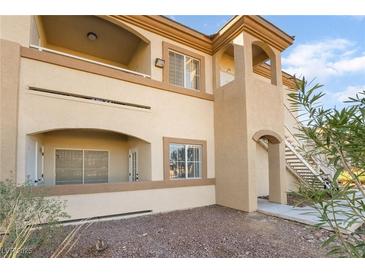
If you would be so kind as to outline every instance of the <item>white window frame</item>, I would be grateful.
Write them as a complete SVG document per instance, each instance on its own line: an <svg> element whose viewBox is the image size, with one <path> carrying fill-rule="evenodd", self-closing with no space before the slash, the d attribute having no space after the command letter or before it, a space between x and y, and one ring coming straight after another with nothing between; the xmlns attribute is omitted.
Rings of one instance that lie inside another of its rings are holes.
<svg viewBox="0 0 365 274"><path fill-rule="evenodd" d="M203 145L197 144L189 144L173 143L169 143L168 150L169 148L169 158L170 156L170 147L171 145L175 145L184 146L185 150L185 178L168 178L171 180L191 180L202 179L203 173L203 169L202 171L203 165ZM198 162L200 163L199 167L200 175L199 177L188 177L188 162L194 162L192 163ZM188 148L190 147L199 147L200 149L200 161L188 161ZM170 157L168 160L170 161Z"/></svg>
<svg viewBox="0 0 365 274"><path fill-rule="evenodd" d="M85 151L94 151L107 152L108 154L108 181L104 183L109 183L110 175L110 152L109 150L101 149L92 149L86 148L88 149L80 148L62 148L56 147L54 150L54 185L58 185L56 183L56 151L59 150L81 150L83 153L82 159L83 163L82 170L82 183L74 185L83 185L85 184L84 177L84 157Z"/></svg>
<svg viewBox="0 0 365 274"><path fill-rule="evenodd" d="M193 57L179 52L174 50L169 49L168 52L168 53L172 52L176 54L180 55L184 57L184 62L183 66L184 78L183 80L184 84L183 86L177 85L173 83L172 84L169 79L169 82L169 83L175 86L181 87L199 92L200 92L201 88L201 60L198 59ZM187 73L186 70L186 66L187 60L186 62L187 57L198 62L199 66L198 65L197 76L194 76L198 78L198 89L187 87L187 81L186 83L187 76L186 78ZM169 71L168 71L169 74L171 72ZM170 68L168 69L170 70ZM170 63L170 60L169 61Z"/></svg>

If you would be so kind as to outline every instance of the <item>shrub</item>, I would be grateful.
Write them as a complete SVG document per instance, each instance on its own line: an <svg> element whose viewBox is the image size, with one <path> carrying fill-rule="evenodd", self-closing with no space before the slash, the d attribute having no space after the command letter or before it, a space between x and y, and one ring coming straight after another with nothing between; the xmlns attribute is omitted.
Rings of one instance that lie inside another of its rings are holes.
<svg viewBox="0 0 365 274"><path fill-rule="evenodd" d="M300 134L296 135L305 143L314 145L307 146L307 154L328 159L328 163L336 170L330 180L333 186L325 191L314 184L302 185L299 194L306 200L311 202L320 215L320 226L330 227L335 232L334 236L325 241L324 245L332 244L331 254L342 256L355 257L365 257L365 245L363 231L359 231L346 236L342 233L356 223L365 221L365 190L362 184L365 174L365 91L360 92L355 96L347 101L347 105L342 108L326 108L319 102L325 93L318 91L323 85L309 83L304 77L297 81L297 91L289 95L294 111L298 111L300 116L304 118L303 123L299 125ZM343 181L343 176L347 174L347 179Z"/></svg>
<svg viewBox="0 0 365 274"><path fill-rule="evenodd" d="M0 257L25 257L31 255L33 250L46 241L52 238L53 233L56 233L59 227L57 224L60 219L69 217L64 210L65 206L64 202L46 197L38 193L34 194L28 182L22 187L17 187L14 182L7 180L4 182L0 182Z"/></svg>

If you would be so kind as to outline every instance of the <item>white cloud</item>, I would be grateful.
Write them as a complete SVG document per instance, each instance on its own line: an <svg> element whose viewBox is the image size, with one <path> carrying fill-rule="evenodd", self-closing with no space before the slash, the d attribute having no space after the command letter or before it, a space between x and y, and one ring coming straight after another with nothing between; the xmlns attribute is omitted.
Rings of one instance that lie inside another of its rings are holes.
<svg viewBox="0 0 365 274"><path fill-rule="evenodd" d="M343 102L348 100L349 97L355 97L357 93L362 92L360 91L365 91L365 85L361 85L363 86L349 86L345 89L342 91L333 93L334 98L339 102Z"/></svg>
<svg viewBox="0 0 365 274"><path fill-rule="evenodd" d="M344 39L328 39L326 40L318 41L311 43L301 44L295 47L287 57L282 58L283 68L286 71L292 74L305 76L308 78L316 78L321 81L326 81L329 77L336 76L341 76L347 73L365 72L365 53L358 53L358 50L355 44L348 40Z"/></svg>
<svg viewBox="0 0 365 274"><path fill-rule="evenodd" d="M356 21L361 21L359 22L364 21L365 21L365 16L361 15L356 15L358 16L352 16L350 17Z"/></svg>

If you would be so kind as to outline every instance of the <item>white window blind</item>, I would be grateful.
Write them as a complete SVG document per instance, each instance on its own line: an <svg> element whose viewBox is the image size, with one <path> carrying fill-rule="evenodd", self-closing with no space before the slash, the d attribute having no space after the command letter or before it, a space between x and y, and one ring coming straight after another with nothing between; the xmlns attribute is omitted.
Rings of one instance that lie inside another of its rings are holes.
<svg viewBox="0 0 365 274"><path fill-rule="evenodd" d="M200 83L200 64L199 60L193 58L188 56L177 53L173 51L169 51L169 82L172 84L183 87L191 89L199 90L200 88L199 81Z"/></svg>
<svg viewBox="0 0 365 274"><path fill-rule="evenodd" d="M108 160L109 156L107 151L82 150L78 150L56 149L56 176L55 180L57 185L68 184L79 184L102 183L108 183Z"/></svg>

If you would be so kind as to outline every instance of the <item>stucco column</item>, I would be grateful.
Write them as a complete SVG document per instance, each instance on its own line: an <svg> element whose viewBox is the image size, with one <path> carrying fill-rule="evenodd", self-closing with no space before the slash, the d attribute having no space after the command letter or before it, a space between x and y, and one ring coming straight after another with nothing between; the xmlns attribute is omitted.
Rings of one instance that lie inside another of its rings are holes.
<svg viewBox="0 0 365 274"><path fill-rule="evenodd" d="M272 79L275 79L274 83L280 90L282 87L282 78L281 59L281 55L280 51L276 51L273 53L275 53L273 57L272 58L272 69L271 71L272 75Z"/></svg>
<svg viewBox="0 0 365 274"><path fill-rule="evenodd" d="M286 189L285 162L285 146L284 142L274 144L269 142L268 148L269 164L269 201L278 203L285 204L287 203Z"/></svg>
<svg viewBox="0 0 365 274"><path fill-rule="evenodd" d="M0 56L1 60L0 65L1 65L0 76L0 124L0 180L11 179L15 180L17 153L17 141L18 119L18 92L19 84L20 62L20 48L19 44L2 39L0 42Z"/></svg>

